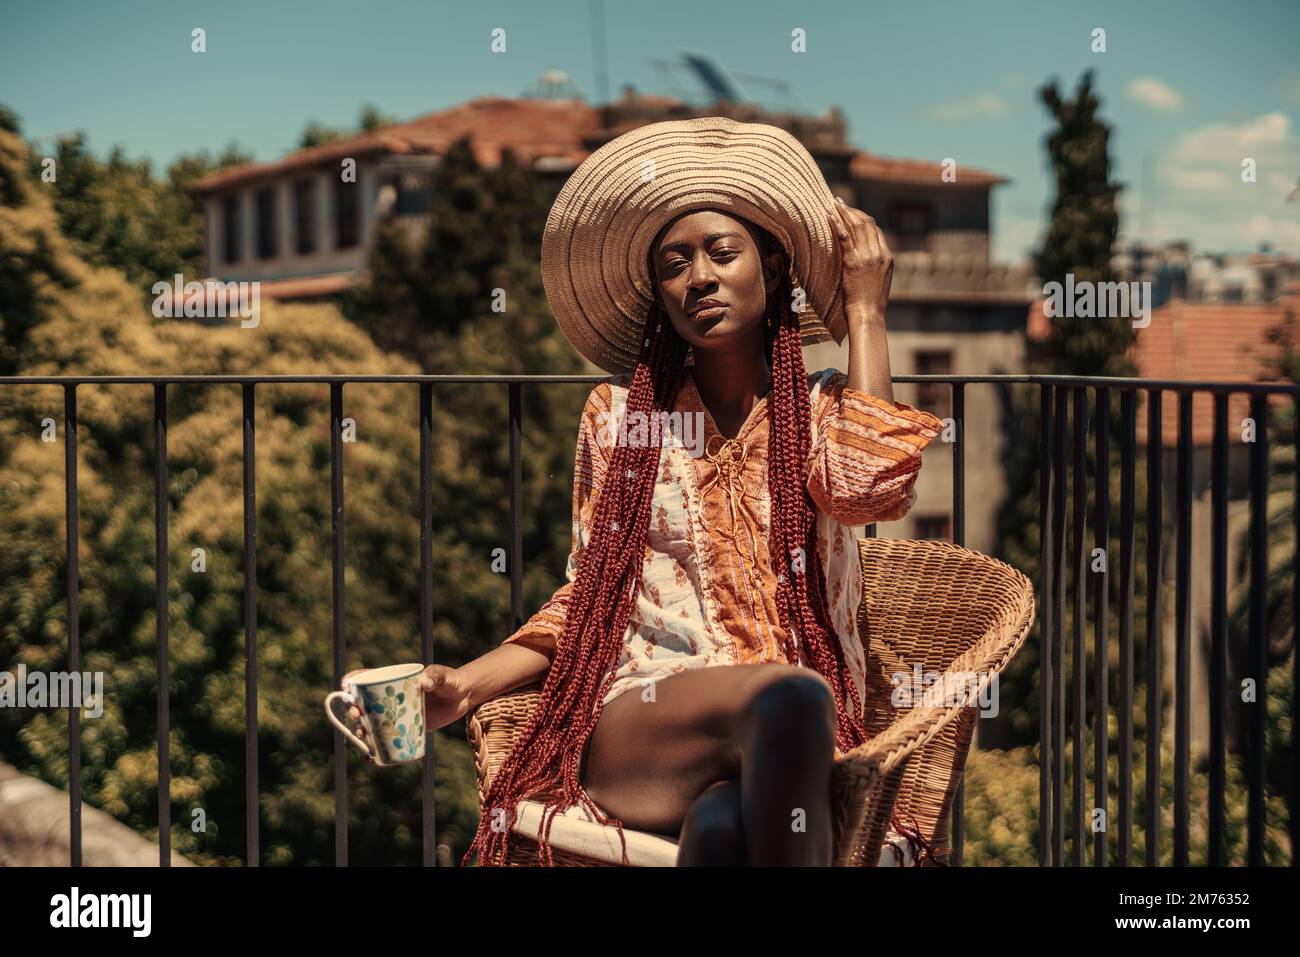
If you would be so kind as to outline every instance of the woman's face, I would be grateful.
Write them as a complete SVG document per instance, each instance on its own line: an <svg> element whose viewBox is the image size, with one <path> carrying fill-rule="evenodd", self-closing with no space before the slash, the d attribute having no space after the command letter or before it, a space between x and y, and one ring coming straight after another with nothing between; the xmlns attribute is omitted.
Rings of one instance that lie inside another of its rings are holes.
<svg viewBox="0 0 1300 957"><path fill-rule="evenodd" d="M763 343L767 297L776 289L781 253L773 252L762 259L758 228L745 220L714 210L695 210L669 223L651 248L656 294L678 334L697 350L730 347L757 338L760 349Z"/></svg>

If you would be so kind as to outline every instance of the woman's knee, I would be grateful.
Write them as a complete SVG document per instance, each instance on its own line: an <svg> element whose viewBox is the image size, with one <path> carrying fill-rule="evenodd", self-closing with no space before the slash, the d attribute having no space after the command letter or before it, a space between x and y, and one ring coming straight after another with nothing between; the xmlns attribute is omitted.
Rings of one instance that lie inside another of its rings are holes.
<svg viewBox="0 0 1300 957"><path fill-rule="evenodd" d="M744 842L743 821L740 804L740 788L738 780L725 780L712 785L701 794L692 805L684 819L679 841L681 850L678 863L683 866L702 865L731 865L744 863Z"/></svg>
<svg viewBox="0 0 1300 957"><path fill-rule="evenodd" d="M760 683L749 698L744 714L743 724L747 735L756 734L769 741L773 739L786 740L796 743L829 737L833 740L836 723L836 704L832 687L822 675L809 669L790 667Z"/></svg>

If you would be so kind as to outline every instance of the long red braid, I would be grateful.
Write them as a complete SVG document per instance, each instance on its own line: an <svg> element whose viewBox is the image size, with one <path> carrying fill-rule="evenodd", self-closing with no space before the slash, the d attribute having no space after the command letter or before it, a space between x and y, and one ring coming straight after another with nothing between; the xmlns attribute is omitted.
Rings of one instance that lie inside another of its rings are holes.
<svg viewBox="0 0 1300 957"><path fill-rule="evenodd" d="M519 801L546 796L539 854L543 865L554 865L549 838L554 815L581 802L601 823L617 827L627 863L622 821L606 814L585 795L580 783L580 763L620 658L642 570L642 559L659 464L660 445L615 444L586 547L581 551L565 622L534 713L489 786L475 836L461 863L466 865L477 851L481 865L504 864ZM837 703L837 747L845 752L866 740L861 703L827 613L824 573L816 551L816 516L805 488L804 473L811 444L811 412L798 318L791 308L794 284L786 267L767 308L767 349L773 389L768 411L771 437L768 480L776 548L771 551L778 576L777 602L785 638L782 647L788 662L810 665L831 683ZM684 379L687 346L657 302L651 307L644 340L627 395L627 414L668 412ZM766 232L758 231L771 248L780 249Z"/></svg>

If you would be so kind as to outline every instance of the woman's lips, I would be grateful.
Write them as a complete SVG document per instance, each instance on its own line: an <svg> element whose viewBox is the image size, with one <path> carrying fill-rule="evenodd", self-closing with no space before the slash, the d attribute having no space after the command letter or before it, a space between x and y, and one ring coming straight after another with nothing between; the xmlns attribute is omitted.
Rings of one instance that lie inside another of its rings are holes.
<svg viewBox="0 0 1300 957"><path fill-rule="evenodd" d="M726 306L710 306L698 310L692 314L695 319L708 319L717 317L721 315L725 312Z"/></svg>

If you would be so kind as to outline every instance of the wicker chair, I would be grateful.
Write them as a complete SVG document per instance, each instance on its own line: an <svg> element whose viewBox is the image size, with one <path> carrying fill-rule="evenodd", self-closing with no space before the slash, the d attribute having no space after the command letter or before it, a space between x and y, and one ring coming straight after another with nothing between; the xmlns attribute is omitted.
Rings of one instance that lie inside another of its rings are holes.
<svg viewBox="0 0 1300 957"><path fill-rule="evenodd" d="M868 655L865 723L871 738L837 760L831 775L835 866L882 866L917 863L946 863L949 852L949 818L979 711L977 698L1020 648L1032 625L1035 609L1032 585L1024 575L995 558L943 542L867 538L858 541L863 587L857 625ZM540 698L539 682L483 702L468 717L468 737L475 754L480 801ZM555 816L551 830L552 859L558 865L607 866L623 863L617 829L599 823L580 805ZM961 687L975 704L940 702L893 706L894 674L913 675L917 666L927 678L932 672ZM509 865L539 864L537 840L543 800L521 801L510 844ZM629 862L635 866L673 866L678 848L673 839L625 828ZM913 861L909 844L889 827L894 815L916 828L931 853L926 861Z"/></svg>

